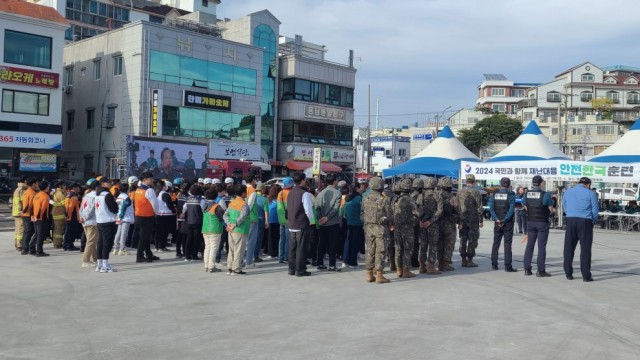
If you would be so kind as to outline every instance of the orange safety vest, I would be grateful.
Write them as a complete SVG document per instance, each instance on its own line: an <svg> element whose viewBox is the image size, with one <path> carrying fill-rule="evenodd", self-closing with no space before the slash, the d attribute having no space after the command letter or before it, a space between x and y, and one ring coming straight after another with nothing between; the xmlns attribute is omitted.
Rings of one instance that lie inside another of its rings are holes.
<svg viewBox="0 0 640 360"><path fill-rule="evenodd" d="M32 213L33 205L33 201L36 194L36 193L33 189L29 187L24 193L22 197L22 208L23 216L26 217L30 217Z"/></svg>
<svg viewBox="0 0 640 360"><path fill-rule="evenodd" d="M42 220L45 218L49 219L49 209L50 203L49 205L50 198L49 194L43 191L39 191L34 197L33 202L33 216L38 220Z"/></svg>
<svg viewBox="0 0 640 360"><path fill-rule="evenodd" d="M80 203L77 197L73 197L65 199L65 208L67 215L67 221L73 221L71 220L79 221L79 205ZM74 213L75 211L75 219L71 219Z"/></svg>
<svg viewBox="0 0 640 360"><path fill-rule="evenodd" d="M138 188L135 192L133 197L135 206L134 207L134 212L135 216L144 217L155 217L155 212L149 200L145 197L146 189Z"/></svg>

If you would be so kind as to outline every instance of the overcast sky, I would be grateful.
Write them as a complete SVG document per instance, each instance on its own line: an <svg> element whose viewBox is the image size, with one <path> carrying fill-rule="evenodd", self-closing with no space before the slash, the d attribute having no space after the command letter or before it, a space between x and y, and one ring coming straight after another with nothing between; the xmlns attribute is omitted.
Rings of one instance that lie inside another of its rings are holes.
<svg viewBox="0 0 640 360"><path fill-rule="evenodd" d="M453 109L474 107L478 86L482 81L482 73L500 73L517 82L546 82L562 71L587 60L601 66L621 64L640 67L640 48L637 40L640 34L637 17L640 12L640 1L633 0L392 0L223 0L217 9L218 17L236 18L267 8L281 21L280 34L292 37L296 34L302 35L304 40L328 46L327 60L347 64L349 48L355 50L357 72L355 103L356 125L366 125L367 103L367 85L371 84L372 114L375 114L375 98L380 97L380 126L410 124L417 120L425 121L425 115L393 116L397 114L439 113L449 106Z"/></svg>

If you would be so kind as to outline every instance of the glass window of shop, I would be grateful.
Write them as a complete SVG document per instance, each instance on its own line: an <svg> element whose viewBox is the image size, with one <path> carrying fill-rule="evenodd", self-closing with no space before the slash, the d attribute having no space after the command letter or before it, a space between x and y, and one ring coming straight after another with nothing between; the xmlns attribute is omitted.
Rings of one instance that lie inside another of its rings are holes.
<svg viewBox="0 0 640 360"><path fill-rule="evenodd" d="M163 112L162 116L163 120L162 133L166 136L175 136L216 139L223 139L239 141L254 141L255 137L255 116L216 111L179 107L163 106Z"/></svg>
<svg viewBox="0 0 640 360"><path fill-rule="evenodd" d="M39 93L18 91L3 89L2 94L2 105L1 112L34 115L49 116L49 95Z"/></svg>
<svg viewBox="0 0 640 360"><path fill-rule="evenodd" d="M353 128L350 126L337 125L321 123L289 120L282 121L281 142L297 142L317 144L326 144L346 146L352 146L352 134Z"/></svg>
<svg viewBox="0 0 640 360"><path fill-rule="evenodd" d="M51 69L52 38L48 37L9 30L5 30L4 39L4 62L14 64Z"/></svg>
<svg viewBox="0 0 640 360"><path fill-rule="evenodd" d="M353 108L353 99L354 89L343 87L294 78L289 78L282 81L282 100L299 100L320 103L324 103L337 106Z"/></svg>
<svg viewBox="0 0 640 360"><path fill-rule="evenodd" d="M256 96L257 70L198 59L191 57L182 56L158 51L151 51L150 78L151 80L187 86L192 86L214 90L231 92L235 93Z"/></svg>
<svg viewBox="0 0 640 360"><path fill-rule="evenodd" d="M261 145L266 154L271 158L273 157L274 127L275 111L274 107L275 97L275 82L277 78L277 62L276 57L277 45L277 41L275 33L271 27L261 24L256 27L253 32L253 36L252 45L263 49L263 67L261 113Z"/></svg>

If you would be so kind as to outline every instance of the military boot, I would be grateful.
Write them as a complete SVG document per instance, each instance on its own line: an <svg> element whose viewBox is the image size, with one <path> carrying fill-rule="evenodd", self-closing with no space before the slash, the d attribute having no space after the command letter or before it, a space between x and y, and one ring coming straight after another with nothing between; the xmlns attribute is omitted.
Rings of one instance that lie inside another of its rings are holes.
<svg viewBox="0 0 640 360"><path fill-rule="evenodd" d="M403 278L412 278L416 277L416 275L410 272L410 268L407 266L403 268L402 275Z"/></svg>
<svg viewBox="0 0 640 360"><path fill-rule="evenodd" d="M427 273L427 268L424 262L420 262L419 269L419 273L422 274Z"/></svg>
<svg viewBox="0 0 640 360"><path fill-rule="evenodd" d="M375 282L381 284L390 282L390 280L384 277L382 271L377 271L376 273Z"/></svg>
<svg viewBox="0 0 640 360"><path fill-rule="evenodd" d="M467 259L469 258L466 257L462 257L462 261L461 266L464 267L469 267L469 264Z"/></svg>
<svg viewBox="0 0 640 360"><path fill-rule="evenodd" d="M433 262L428 262L427 271L425 272L429 275L437 275L441 274L441 271L437 270Z"/></svg>
<svg viewBox="0 0 640 360"><path fill-rule="evenodd" d="M395 260L392 256L390 259L390 271L396 271L396 265Z"/></svg>
<svg viewBox="0 0 640 360"><path fill-rule="evenodd" d="M452 266L450 265L453 264L449 261L445 261L444 263L445 267L444 267L444 271L452 271L456 269ZM443 270L443 269L439 269L442 270Z"/></svg>
<svg viewBox="0 0 640 360"><path fill-rule="evenodd" d="M373 270L367 270L366 281L366 282L370 283L376 281L376 279L373 274Z"/></svg>
<svg viewBox="0 0 640 360"><path fill-rule="evenodd" d="M398 267L396 270L396 273L399 278L402 277L403 271L403 269Z"/></svg>
<svg viewBox="0 0 640 360"><path fill-rule="evenodd" d="M446 261L442 260L441 259L438 263L438 269L441 271L445 271L446 263Z"/></svg>
<svg viewBox="0 0 640 360"><path fill-rule="evenodd" d="M467 266L470 267L478 267L478 265L472 261L473 257L469 257L467 262Z"/></svg>

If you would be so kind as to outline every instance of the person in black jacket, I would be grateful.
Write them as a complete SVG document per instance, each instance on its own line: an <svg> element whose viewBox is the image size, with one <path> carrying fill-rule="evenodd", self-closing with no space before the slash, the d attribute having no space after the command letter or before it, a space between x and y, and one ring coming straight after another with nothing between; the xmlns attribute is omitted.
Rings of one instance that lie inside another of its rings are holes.
<svg viewBox="0 0 640 360"><path fill-rule="evenodd" d="M114 196L109 190L112 184L110 180L102 178L99 186L96 190L95 212L98 232L99 234L97 244L97 256L98 262L96 270L102 273L109 273L116 270L109 264L109 255L112 249L117 229L116 218L119 208Z"/></svg>
<svg viewBox="0 0 640 360"><path fill-rule="evenodd" d="M202 195L202 189L199 185L195 184L191 186L191 187L182 213L186 223L187 229L187 234L185 246L185 261L199 260L198 255L200 248L201 231L202 227L203 209L205 205L205 201Z"/></svg>
<svg viewBox="0 0 640 360"><path fill-rule="evenodd" d="M156 187L156 191L158 194L158 200L159 208L156 217L156 221L155 244L157 252L164 252L168 251L167 246L167 238L170 233L173 233L173 230L176 226L176 209L169 192L169 183L166 181L159 181Z"/></svg>

